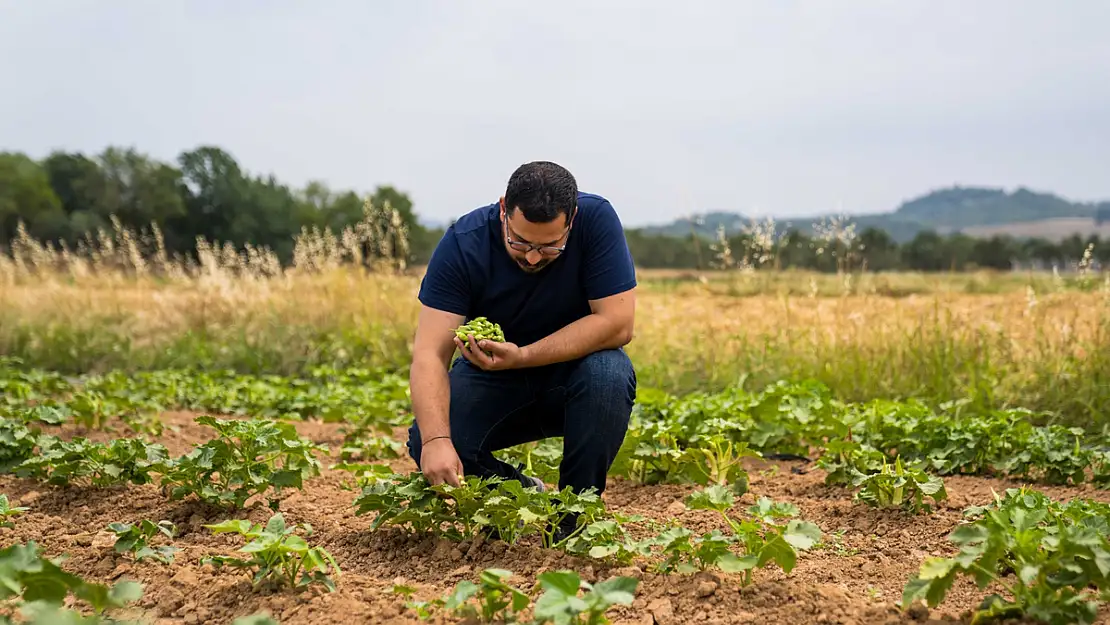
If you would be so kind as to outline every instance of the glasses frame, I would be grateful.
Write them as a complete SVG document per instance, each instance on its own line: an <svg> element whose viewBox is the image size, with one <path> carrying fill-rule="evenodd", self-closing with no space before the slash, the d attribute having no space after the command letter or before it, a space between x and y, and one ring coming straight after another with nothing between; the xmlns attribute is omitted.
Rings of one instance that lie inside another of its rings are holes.
<svg viewBox="0 0 1110 625"><path fill-rule="evenodd" d="M504 209L503 203L501 213L505 239L510 248L517 252L521 252L526 254L533 250L539 252L541 256L548 257L557 257L564 253L569 242L569 234L573 226L574 220L577 214L577 207L576 205L564 234L559 238L568 237L567 242L560 246L542 245L538 245L526 242L513 240L510 235L507 223L507 213ZM524 250L517 246L525 246ZM545 250L550 250L550 253L545 253Z"/></svg>

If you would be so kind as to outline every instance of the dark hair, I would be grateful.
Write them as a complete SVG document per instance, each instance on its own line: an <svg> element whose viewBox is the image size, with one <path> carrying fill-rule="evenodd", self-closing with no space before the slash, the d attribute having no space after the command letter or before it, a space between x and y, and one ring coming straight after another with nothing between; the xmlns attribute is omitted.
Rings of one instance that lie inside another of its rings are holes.
<svg viewBox="0 0 1110 625"><path fill-rule="evenodd" d="M568 170L554 163L545 161L537 161L521 165L510 177L505 196L506 214L510 214L515 209L520 209L527 221L537 223L549 223L562 214L569 220L577 205L578 190L575 178Z"/></svg>

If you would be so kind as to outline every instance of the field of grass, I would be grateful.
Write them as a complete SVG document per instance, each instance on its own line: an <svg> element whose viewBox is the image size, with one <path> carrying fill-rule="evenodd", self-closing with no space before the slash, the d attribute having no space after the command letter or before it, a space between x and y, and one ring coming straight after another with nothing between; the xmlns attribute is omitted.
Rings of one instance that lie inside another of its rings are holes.
<svg viewBox="0 0 1110 625"><path fill-rule="evenodd" d="M39 252L0 260L0 619L35 615L69 596L87 614L100 611L156 623L333 623L504 622L511 611L524 623L831 623L970 622L972 617L1022 616L1029 622L1107 622L1100 598L1110 587L1110 350L1110 282L1105 275L730 273L642 272L634 342L628 348L642 387L632 424L603 497L521 490L514 482L428 489L403 449L410 408L406 376L421 271L352 269L320 251L295 270L281 270L265 259L213 254L199 266L136 257L123 245L85 261ZM558 481L559 440L503 451L550 485ZM572 509L582 514L578 534L556 543L546 525ZM40 557L67 555L63 574Z"/></svg>

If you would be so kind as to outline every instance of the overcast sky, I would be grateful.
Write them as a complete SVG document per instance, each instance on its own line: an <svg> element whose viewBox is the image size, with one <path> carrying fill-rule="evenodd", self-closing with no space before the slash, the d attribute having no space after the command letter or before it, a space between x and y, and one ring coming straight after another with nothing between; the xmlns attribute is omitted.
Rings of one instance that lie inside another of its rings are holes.
<svg viewBox="0 0 1110 625"><path fill-rule="evenodd" d="M874 212L891 210L905 199L948 185L1026 186L1078 200L1110 200L1110 3L1105 0L1017 0L749 1L448 1L0 0L0 150L21 150L39 158L55 148L97 153L107 145L130 145L165 161L200 144L218 144L253 173L271 173L297 187L312 179L363 191L391 183L410 193L422 218L439 222L498 198L512 169L526 160L555 160L575 172L581 188L609 197L627 225L660 222L699 210L737 210L749 215L804 216L826 211Z"/></svg>

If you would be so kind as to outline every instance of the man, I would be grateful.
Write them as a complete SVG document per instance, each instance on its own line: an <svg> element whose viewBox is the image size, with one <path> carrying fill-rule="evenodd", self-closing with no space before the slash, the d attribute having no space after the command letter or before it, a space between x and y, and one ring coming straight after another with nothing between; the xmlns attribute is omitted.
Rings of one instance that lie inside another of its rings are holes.
<svg viewBox="0 0 1110 625"><path fill-rule="evenodd" d="M572 173L551 162L534 162L520 166L512 175L500 201L471 211L449 227L433 253L419 291L420 309L409 378L415 418L407 447L430 484L459 484L462 476L498 476L542 489L544 483L493 457L493 451L549 437L564 437L558 487L603 492L607 473L623 441L636 394L636 373L623 348L633 337L636 277L620 220L611 204L600 196L579 192ZM506 342L459 340L453 330L479 315L501 325ZM462 354L451 363L456 347Z"/></svg>

